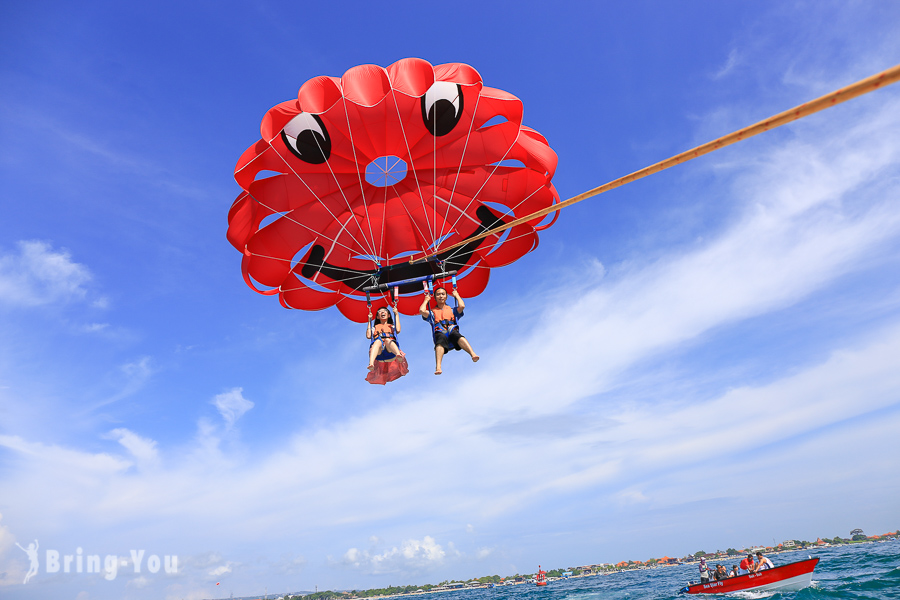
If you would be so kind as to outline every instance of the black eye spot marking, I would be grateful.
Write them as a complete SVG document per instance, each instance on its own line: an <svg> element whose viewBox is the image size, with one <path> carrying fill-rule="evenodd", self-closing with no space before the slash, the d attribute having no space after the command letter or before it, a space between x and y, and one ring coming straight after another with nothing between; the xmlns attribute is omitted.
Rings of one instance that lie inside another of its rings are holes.
<svg viewBox="0 0 900 600"><path fill-rule="evenodd" d="M326 162L330 156L331 148L331 140L322 120L319 116L308 113L300 113L291 120L281 131L281 138L293 154L305 162L312 164L320 164Z"/></svg>
<svg viewBox="0 0 900 600"><path fill-rule="evenodd" d="M425 126L434 136L442 136L451 132L461 118L463 110L463 98L461 86L452 82L436 81L421 98L422 115Z"/></svg>

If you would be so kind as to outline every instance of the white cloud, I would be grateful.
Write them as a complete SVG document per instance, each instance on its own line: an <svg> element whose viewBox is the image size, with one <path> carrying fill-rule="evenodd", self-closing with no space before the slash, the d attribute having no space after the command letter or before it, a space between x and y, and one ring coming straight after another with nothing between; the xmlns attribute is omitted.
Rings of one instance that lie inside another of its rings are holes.
<svg viewBox="0 0 900 600"><path fill-rule="evenodd" d="M216 395L212 402L219 411L228 426L231 427L244 414L254 406L254 403L244 398L242 394L243 388L235 388L227 392Z"/></svg>
<svg viewBox="0 0 900 600"><path fill-rule="evenodd" d="M343 555L343 564L369 573L376 574L399 572L414 572L429 569L443 562L447 554L445 550L431 536L424 536L423 540L410 539L403 541L399 547L395 546L380 553L351 548Z"/></svg>
<svg viewBox="0 0 900 600"><path fill-rule="evenodd" d="M738 63L739 61L738 53L736 49L731 49L725 63L716 73L712 75L712 80L721 79L730 73Z"/></svg>
<svg viewBox="0 0 900 600"><path fill-rule="evenodd" d="M135 588L139 589L146 588L152 581L146 577L142 575L140 576L132 578L127 581L126 586Z"/></svg>
<svg viewBox="0 0 900 600"><path fill-rule="evenodd" d="M230 563L225 565L221 565L210 571L209 574L212 577L219 577L222 575L232 572L232 567Z"/></svg>
<svg viewBox="0 0 900 600"><path fill-rule="evenodd" d="M112 385L118 386L118 390L91 408L96 409L119 401L132 395L139 391L155 373L151 357L144 356L137 360L120 365L114 375Z"/></svg>
<svg viewBox="0 0 900 600"><path fill-rule="evenodd" d="M101 475L124 471L130 466L129 462L105 453L92 453L69 449L56 445L47 445L24 440L17 436L0 435L0 445L30 459L35 466L50 466L55 470L63 472L68 471L77 477L87 474L94 474Z"/></svg>
<svg viewBox="0 0 900 600"><path fill-rule="evenodd" d="M2 570L0 573L0 586L8 586L19 585L24 580L28 566L28 561L25 554L18 548L16 538L11 532L8 527L2 524L4 515L0 514L0 563ZM27 548L28 542L22 545Z"/></svg>
<svg viewBox="0 0 900 600"><path fill-rule="evenodd" d="M630 504L643 503L648 501L648 498L639 490L633 489L631 490L624 490L616 494L616 497L621 504Z"/></svg>
<svg viewBox="0 0 900 600"><path fill-rule="evenodd" d="M125 428L118 428L109 432L109 437L119 442L137 460L138 464L146 466L157 466L159 458L157 448L157 442L148 438L144 438Z"/></svg>
<svg viewBox="0 0 900 600"><path fill-rule="evenodd" d="M46 242L34 240L17 242L18 253L0 255L0 302L15 306L33 307L53 303L85 300L88 294L86 286L92 279L92 275L88 268L73 261L69 252L65 249L55 250Z"/></svg>

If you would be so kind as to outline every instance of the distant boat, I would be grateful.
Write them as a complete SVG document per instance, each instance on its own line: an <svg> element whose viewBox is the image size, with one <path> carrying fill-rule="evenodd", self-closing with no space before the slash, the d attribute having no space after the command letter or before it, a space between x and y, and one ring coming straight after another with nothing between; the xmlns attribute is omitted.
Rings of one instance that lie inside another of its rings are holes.
<svg viewBox="0 0 900 600"><path fill-rule="evenodd" d="M548 584L546 576L546 572L542 570L539 564L539 570L535 578L535 584L538 586L545 586Z"/></svg>
<svg viewBox="0 0 900 600"><path fill-rule="evenodd" d="M686 586L679 593L694 594L720 594L741 591L796 591L810 586L813 571L819 561L818 557L805 560L731 578Z"/></svg>

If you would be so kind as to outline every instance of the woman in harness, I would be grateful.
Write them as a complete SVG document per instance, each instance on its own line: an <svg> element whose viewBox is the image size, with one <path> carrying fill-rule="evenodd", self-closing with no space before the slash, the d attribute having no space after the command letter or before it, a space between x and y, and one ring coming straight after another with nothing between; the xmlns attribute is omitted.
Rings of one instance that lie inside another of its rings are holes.
<svg viewBox="0 0 900 600"><path fill-rule="evenodd" d="M446 305L447 293L445 287L438 287L434 289L435 308L431 309L429 305L431 295L426 287L425 296L419 312L423 319L429 322L432 330L435 347L435 354L436 364L435 375L440 375L442 371L442 359L445 353L451 350L465 350L471 357L473 362L477 362L479 358L465 337L459 332L458 319L462 318L465 305L463 300L454 287L452 294L456 302L456 307L452 308Z"/></svg>
<svg viewBox="0 0 900 600"><path fill-rule="evenodd" d="M393 320L386 307L379 308L376 312L376 317L373 322L371 311L368 315L369 320L367 326L366 336L370 341L368 372L366 380L373 384L384 384L407 374L408 368L404 353L400 350L397 340L397 336L401 330L397 308L396 300L392 308Z"/></svg>

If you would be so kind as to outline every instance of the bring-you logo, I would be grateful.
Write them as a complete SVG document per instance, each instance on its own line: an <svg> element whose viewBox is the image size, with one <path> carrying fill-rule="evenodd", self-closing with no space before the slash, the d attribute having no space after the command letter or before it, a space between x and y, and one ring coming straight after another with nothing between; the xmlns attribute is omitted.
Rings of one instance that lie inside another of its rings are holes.
<svg viewBox="0 0 900 600"><path fill-rule="evenodd" d="M121 568L132 567L135 574L147 573L156 574L162 571L167 574L174 574L178 572L178 555L165 555L161 558L157 553L147 556L145 550L130 550L130 557L111 554L106 555L101 558L101 554L86 554L82 547L77 547L73 554L64 554L55 549L46 549L44 555L44 572L48 574L67 573L102 575L106 580L111 581L117 577ZM25 547L16 542L16 544L27 556L30 564L22 584L26 584L40 572L39 541L36 539Z"/></svg>

